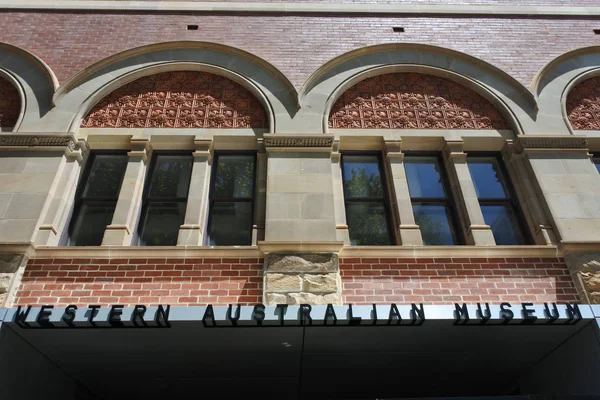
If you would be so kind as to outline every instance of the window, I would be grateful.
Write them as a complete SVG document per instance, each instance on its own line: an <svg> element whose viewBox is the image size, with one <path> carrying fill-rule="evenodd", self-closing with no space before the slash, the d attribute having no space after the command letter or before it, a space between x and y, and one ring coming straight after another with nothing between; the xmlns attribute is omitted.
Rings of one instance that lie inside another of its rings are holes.
<svg viewBox="0 0 600 400"><path fill-rule="evenodd" d="M377 154L360 154L344 153L342 157L342 169L344 193L346 215L351 245L389 245L394 243L392 232L390 228L390 216L385 183L381 161L381 157Z"/></svg>
<svg viewBox="0 0 600 400"><path fill-rule="evenodd" d="M529 242L522 223L523 219L510 184L500 162L497 157L475 156L468 156L467 162L484 218L486 224L491 227L497 245L520 245Z"/></svg>
<svg viewBox="0 0 600 400"><path fill-rule="evenodd" d="M106 227L111 223L128 161L128 156L124 153L101 154L97 153L91 153L82 178L77 189L73 215L69 229L69 246L96 246L101 245Z"/></svg>
<svg viewBox="0 0 600 400"><path fill-rule="evenodd" d="M256 157L254 153L217 153L213 165L213 170L209 200L209 206L208 241L210 245L252 245L252 235L254 200L255 171Z"/></svg>
<svg viewBox="0 0 600 400"><path fill-rule="evenodd" d="M145 189L139 233L139 244L143 246L168 245L176 245L180 227L184 221L193 161L192 153L175 153L166 152L162 153L154 153Z"/></svg>
<svg viewBox="0 0 600 400"><path fill-rule="evenodd" d="M446 176L438 156L407 155L404 159L404 163L411 200L416 223L420 228L424 245L449 245L462 244L463 242L456 229L456 212L446 180Z"/></svg>
<svg viewBox="0 0 600 400"><path fill-rule="evenodd" d="M594 163L599 173L600 173L600 156L596 155L592 160Z"/></svg>

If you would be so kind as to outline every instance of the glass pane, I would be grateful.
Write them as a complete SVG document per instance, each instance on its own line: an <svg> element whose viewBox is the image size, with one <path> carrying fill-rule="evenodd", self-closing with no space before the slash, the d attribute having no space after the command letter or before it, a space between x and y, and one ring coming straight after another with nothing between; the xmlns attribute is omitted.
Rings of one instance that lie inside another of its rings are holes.
<svg viewBox="0 0 600 400"><path fill-rule="evenodd" d="M213 197L220 198L244 198L248 199L253 197L254 185L253 179L254 175L254 156L250 155L220 155L218 158L217 167L214 184L214 192Z"/></svg>
<svg viewBox="0 0 600 400"><path fill-rule="evenodd" d="M505 189L503 186L503 180L502 175L496 160L488 158L469 158L467 160L470 173L479 199L500 199L507 198Z"/></svg>
<svg viewBox="0 0 600 400"><path fill-rule="evenodd" d="M150 197L159 198L187 198L193 160L193 156L169 155L158 155L153 170L150 191Z"/></svg>
<svg viewBox="0 0 600 400"><path fill-rule="evenodd" d="M454 235L454 230L449 211L444 205L437 205L415 204L413 208L416 223L420 228L422 235L423 241L425 245L454 245L456 242Z"/></svg>
<svg viewBox="0 0 600 400"><path fill-rule="evenodd" d="M110 198L117 199L124 175L128 160L128 155L95 155L82 197L93 198Z"/></svg>
<svg viewBox="0 0 600 400"><path fill-rule="evenodd" d="M227 245L250 245L252 234L252 206L251 202L238 202L236 203L214 203L211 209L210 214L211 220L209 230L210 245L216 246Z"/></svg>
<svg viewBox="0 0 600 400"><path fill-rule="evenodd" d="M149 205L147 209L143 225L143 231L140 235L140 245L145 246L151 246L158 245L163 246L176 245L180 226L183 225L186 206L185 202L177 203L157 203Z"/></svg>
<svg viewBox="0 0 600 400"><path fill-rule="evenodd" d="M79 209L76 215L73 216L73 226L69 242L70 246L97 246L101 245L106 226L111 223L116 204L104 205L93 205L83 204Z"/></svg>
<svg viewBox="0 0 600 400"><path fill-rule="evenodd" d="M379 166L378 157L374 155L372 156L343 156L344 195L347 199L354 198L383 198L383 191Z"/></svg>
<svg viewBox="0 0 600 400"><path fill-rule="evenodd" d="M595 160L594 158L594 162L597 169L600 174L600 158L596 158Z"/></svg>
<svg viewBox="0 0 600 400"><path fill-rule="evenodd" d="M346 203L347 222L349 230L351 245L390 245L390 236L388 228L387 217L384 204L380 203Z"/></svg>
<svg viewBox="0 0 600 400"><path fill-rule="evenodd" d="M506 205L484 205L481 207L485 222L485 223L491 227L495 240L497 245L517 245L524 244L523 237L518 226L516 216L510 206Z"/></svg>
<svg viewBox="0 0 600 400"><path fill-rule="evenodd" d="M437 158L433 157L405 157L405 169L411 198L446 198L442 180L441 172Z"/></svg>

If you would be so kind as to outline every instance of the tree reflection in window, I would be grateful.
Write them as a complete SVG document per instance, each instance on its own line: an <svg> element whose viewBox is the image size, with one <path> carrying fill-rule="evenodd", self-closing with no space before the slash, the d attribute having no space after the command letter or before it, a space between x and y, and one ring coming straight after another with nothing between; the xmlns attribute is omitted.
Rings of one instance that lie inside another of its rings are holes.
<svg viewBox="0 0 600 400"><path fill-rule="evenodd" d="M159 246L176 245L180 227L184 221L193 161L191 153L166 153L156 153L153 158L149 173L150 177L150 184L144 196L140 226L140 246Z"/></svg>
<svg viewBox="0 0 600 400"><path fill-rule="evenodd" d="M461 242L456 230L454 205L445 185L446 177L437 156L423 156L407 155L404 159L405 170L416 224L420 227L424 245L455 245Z"/></svg>
<svg viewBox="0 0 600 400"><path fill-rule="evenodd" d="M343 154L342 167L346 215L351 245L389 245L393 243L390 226L388 205L384 187L380 159L378 155Z"/></svg>

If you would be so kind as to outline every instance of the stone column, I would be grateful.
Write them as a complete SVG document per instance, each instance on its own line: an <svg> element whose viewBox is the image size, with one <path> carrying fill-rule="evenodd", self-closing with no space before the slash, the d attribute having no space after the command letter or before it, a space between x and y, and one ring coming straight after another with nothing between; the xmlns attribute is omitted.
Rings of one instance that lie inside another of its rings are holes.
<svg viewBox="0 0 600 400"><path fill-rule="evenodd" d="M536 245L547 245L559 243L555 231L552 224L549 211L547 206L543 200L543 194L530 164L525 153L520 149L510 139L505 146L502 152L503 158L516 194L531 234Z"/></svg>
<svg viewBox="0 0 600 400"><path fill-rule="evenodd" d="M341 155L339 151L339 141L334 141L333 150L331 157L331 163L333 186L333 190L334 208L336 228L336 239L343 242L346 245L350 245L349 231L346 219L342 172L340 163L341 159Z"/></svg>
<svg viewBox="0 0 600 400"><path fill-rule="evenodd" d="M401 245L423 245L422 235L419 227L415 221L403 159L404 155L401 151L401 140L395 140L393 141L389 140L385 142L385 150L386 162L390 178L391 206L398 216L399 222L397 233L401 241Z"/></svg>
<svg viewBox="0 0 600 400"><path fill-rule="evenodd" d="M190 185L184 223L180 228L177 245L183 246L187 245L194 246L200 246L204 244L204 235L206 231L206 227L208 211L208 199L209 195L212 157L212 140L206 139L195 140L196 150L193 154L194 160L191 174Z"/></svg>
<svg viewBox="0 0 600 400"><path fill-rule="evenodd" d="M111 224L107 226L102 242L102 246L108 246L112 245L123 246L127 246L132 244L133 234L136 229L140 213L144 183L146 175L147 165L150 159L151 151L150 141L147 139L131 138L131 150L128 154L129 158L116 207Z"/></svg>
<svg viewBox="0 0 600 400"><path fill-rule="evenodd" d="M34 244L42 246L58 246L65 239L74 200L82 167L85 163L89 154L89 148L84 140L79 140L75 147L67 149L64 154L55 180L49 193L49 197L48 202L41 215L40 221L40 225L34 237Z"/></svg>
<svg viewBox="0 0 600 400"><path fill-rule="evenodd" d="M303 304L320 305L330 304L341 305L341 281L337 254L331 253L294 253L290 254L270 253L265 256L264 293L264 305L286 304L295 305Z"/></svg>
<svg viewBox="0 0 600 400"><path fill-rule="evenodd" d="M447 167L451 189L455 196L459 212L463 216L459 219L466 225L464 227L467 244L482 245L496 245L490 226L485 224L485 222L466 160L467 155L463 150L464 142L460 139L447 139L444 151L444 156Z"/></svg>

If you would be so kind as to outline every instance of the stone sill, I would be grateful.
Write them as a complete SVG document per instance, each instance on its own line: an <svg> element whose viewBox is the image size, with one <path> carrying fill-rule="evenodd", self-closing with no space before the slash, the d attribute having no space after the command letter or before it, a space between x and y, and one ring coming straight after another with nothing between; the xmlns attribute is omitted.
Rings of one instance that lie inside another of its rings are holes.
<svg viewBox="0 0 600 400"><path fill-rule="evenodd" d="M530 257L548 258L563 257L568 253L575 252L579 253L600 252L600 242L564 242L558 246L551 245L511 246L343 246L343 242L259 242L259 246L150 246L146 247L128 246L55 247L49 246L34 246L30 243L8 243L0 244L0 254L25 254L30 258L205 258L229 257L234 258L258 258L272 252L285 253L338 253L340 257L414 258L451 257L486 258L507 258Z"/></svg>

